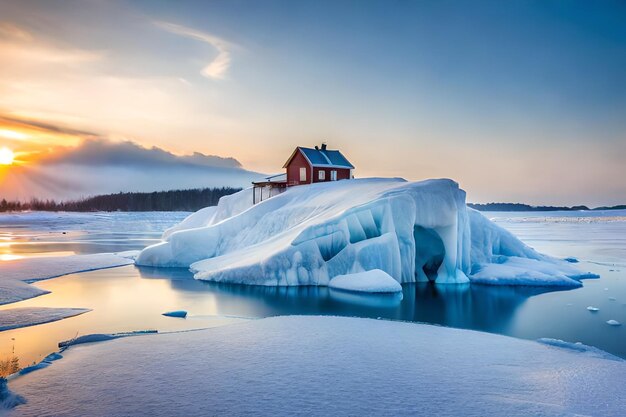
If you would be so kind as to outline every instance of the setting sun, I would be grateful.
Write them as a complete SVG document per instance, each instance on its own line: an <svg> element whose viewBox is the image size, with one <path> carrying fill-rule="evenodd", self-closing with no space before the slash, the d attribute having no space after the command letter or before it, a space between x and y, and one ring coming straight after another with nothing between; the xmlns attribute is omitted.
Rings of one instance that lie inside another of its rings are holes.
<svg viewBox="0 0 626 417"><path fill-rule="evenodd" d="M10 165L14 162L14 158L15 156L13 151L5 147L1 148L0 149L0 165Z"/></svg>

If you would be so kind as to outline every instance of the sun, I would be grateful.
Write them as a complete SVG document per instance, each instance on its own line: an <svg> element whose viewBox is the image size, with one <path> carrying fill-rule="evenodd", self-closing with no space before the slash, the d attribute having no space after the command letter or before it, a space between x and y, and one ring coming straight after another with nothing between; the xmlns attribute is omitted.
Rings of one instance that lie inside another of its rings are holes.
<svg viewBox="0 0 626 417"><path fill-rule="evenodd" d="M3 148L0 148L0 165L9 165L13 164L15 156L14 152L10 149L5 147L1 147Z"/></svg>

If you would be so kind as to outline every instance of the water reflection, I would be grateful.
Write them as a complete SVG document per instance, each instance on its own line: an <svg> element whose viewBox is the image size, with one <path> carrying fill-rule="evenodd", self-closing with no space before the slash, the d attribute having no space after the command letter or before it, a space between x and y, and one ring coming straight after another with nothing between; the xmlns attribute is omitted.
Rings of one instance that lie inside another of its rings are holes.
<svg viewBox="0 0 626 417"><path fill-rule="evenodd" d="M90 333L111 333L149 329L172 331L208 327L230 323L237 318L257 318L281 315L328 315L353 316L419 322L498 333L530 339L549 337L594 345L617 355L626 356L626 341L623 330L606 325L605 321L610 317L625 322L626 304L608 300L608 295L615 299L615 293L603 289L605 285L617 288L620 278L588 281L584 288L556 293L546 288L467 285L440 285L425 283L403 285L403 293L394 295L363 295L314 286L300 287L271 287L225 284L195 280L189 270L127 266L118 268L75 274L35 284L52 293L6 306L0 306L0 310L19 307L79 307L92 309L86 314L47 324L0 332L0 360L13 351L25 365L41 359L54 350L59 341ZM172 310L187 310L189 314L187 319L164 318L161 313ZM600 312L592 316L586 309L589 303L600 306ZM599 297L606 299L603 305Z"/></svg>
<svg viewBox="0 0 626 417"><path fill-rule="evenodd" d="M393 308L399 306L403 298L403 293L381 294L367 294L351 292L338 289L329 288L328 291L330 297L335 300L345 303L351 304L355 306L375 308Z"/></svg>
<svg viewBox="0 0 626 417"><path fill-rule="evenodd" d="M518 309L530 297L552 291L548 288L526 287L499 287L479 285L439 285L432 283L403 284L403 292L399 294L361 294L314 286L295 287L253 286L196 281L190 272L184 269L168 269L139 267L139 275L145 279L168 279L173 290L187 293L195 297L207 292L213 294L218 314L261 317L296 314L356 316L422 322L501 333L506 333L509 326Z"/></svg>
<svg viewBox="0 0 626 417"><path fill-rule="evenodd" d="M530 287L511 287L505 286L499 287L483 285L471 285L467 284L462 286L438 285L427 283L419 283L404 286L405 300L410 302L403 302L401 318L406 320L433 323L453 327L465 328L500 333L508 333L511 322L519 308L531 297L541 294L554 291L548 288Z"/></svg>
<svg viewBox="0 0 626 417"><path fill-rule="evenodd" d="M6 257L13 256L20 258L34 256L64 256L70 254L85 254L123 251L140 249L159 241L160 234L131 234L118 234L114 235L104 234L81 236L68 236L14 237L11 242L0 242L0 253Z"/></svg>

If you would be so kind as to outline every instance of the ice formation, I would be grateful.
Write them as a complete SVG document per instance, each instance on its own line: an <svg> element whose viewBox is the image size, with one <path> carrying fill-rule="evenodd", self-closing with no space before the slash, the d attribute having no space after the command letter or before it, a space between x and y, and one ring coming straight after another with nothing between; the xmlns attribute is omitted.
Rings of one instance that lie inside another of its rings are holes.
<svg viewBox="0 0 626 417"><path fill-rule="evenodd" d="M376 269L363 272L344 275L339 275L331 279L328 287L332 288L350 291L373 293L390 293L402 291L402 286L392 277L382 270Z"/></svg>
<svg viewBox="0 0 626 417"><path fill-rule="evenodd" d="M371 178L322 183L289 188L286 192L257 204L252 205L252 191L248 189L221 199L217 207L196 213L166 233L162 243L146 248L137 259L137 265L164 267L189 267L197 279L235 283L262 285L328 285L332 277L380 269L400 283L431 281L439 283L462 283L472 281L490 284L510 284L580 286L578 279L592 275L584 274L567 262L540 254L477 212L466 207L464 193L453 180L444 179L410 182L400 179Z"/></svg>

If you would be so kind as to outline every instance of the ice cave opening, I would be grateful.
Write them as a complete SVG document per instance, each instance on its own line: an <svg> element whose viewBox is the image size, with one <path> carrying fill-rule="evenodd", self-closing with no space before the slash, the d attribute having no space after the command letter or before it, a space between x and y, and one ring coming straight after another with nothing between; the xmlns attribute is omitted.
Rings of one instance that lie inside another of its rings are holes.
<svg viewBox="0 0 626 417"><path fill-rule="evenodd" d="M415 242L415 269L416 281L421 282L434 281L437 279L438 271L444 260L445 256L445 246L439 234L434 229L426 228L416 225L414 227L413 234Z"/></svg>

